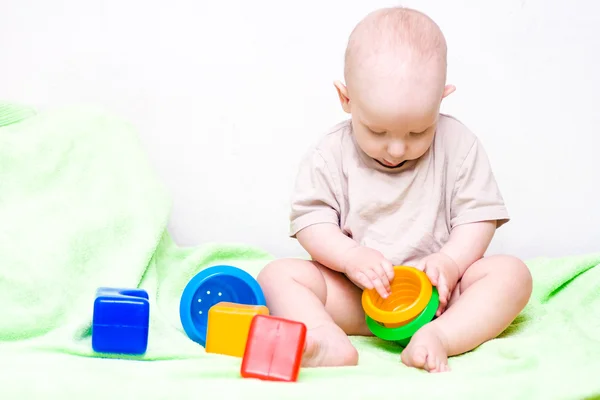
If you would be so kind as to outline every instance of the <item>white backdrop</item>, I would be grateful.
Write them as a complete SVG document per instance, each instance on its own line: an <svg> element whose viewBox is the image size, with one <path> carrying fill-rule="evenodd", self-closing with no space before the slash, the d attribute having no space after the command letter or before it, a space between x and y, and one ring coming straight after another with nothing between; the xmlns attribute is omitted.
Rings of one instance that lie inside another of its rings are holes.
<svg viewBox="0 0 600 400"><path fill-rule="evenodd" d="M400 2L378 0L278 1L121 0L88 1L2 0L0 11L0 98L47 107L78 103L101 105L136 124L150 155L175 201L170 229L180 245L196 245L209 241L240 242L258 245L279 256L304 254L295 241L287 238L289 198L300 157L326 128L344 118L331 82L342 77L343 52L347 37L354 24L372 9ZM401 2L429 13L443 28L449 44L449 79L458 89L443 105L443 111L457 116L480 136L489 154L513 221L499 230L489 253L507 252L524 257L571 255L600 250L600 173L596 160L600 114L597 109L600 86L600 5L591 1L526 0L480 1L421 0Z"/></svg>

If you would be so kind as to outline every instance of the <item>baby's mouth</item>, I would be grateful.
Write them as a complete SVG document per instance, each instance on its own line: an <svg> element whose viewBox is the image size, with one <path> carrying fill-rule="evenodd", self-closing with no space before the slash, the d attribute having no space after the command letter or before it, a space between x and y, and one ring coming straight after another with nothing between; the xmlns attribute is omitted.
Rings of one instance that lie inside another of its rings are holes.
<svg viewBox="0 0 600 400"><path fill-rule="evenodd" d="M404 165L407 161L408 160L405 160L397 164L393 164L386 161L387 160L382 161L376 160L379 164L387 168L392 168L390 169L397 168L398 168Z"/></svg>

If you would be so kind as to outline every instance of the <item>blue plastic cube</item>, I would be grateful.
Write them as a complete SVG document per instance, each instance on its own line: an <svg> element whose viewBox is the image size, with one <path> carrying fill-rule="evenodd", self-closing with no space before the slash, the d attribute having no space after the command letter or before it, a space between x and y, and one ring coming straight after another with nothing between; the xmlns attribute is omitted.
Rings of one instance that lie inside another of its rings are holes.
<svg viewBox="0 0 600 400"><path fill-rule="evenodd" d="M148 342L149 324L149 297L147 291L140 289L134 289L101 287L97 289L94 305L92 329L92 347L95 352L140 355L146 352Z"/></svg>

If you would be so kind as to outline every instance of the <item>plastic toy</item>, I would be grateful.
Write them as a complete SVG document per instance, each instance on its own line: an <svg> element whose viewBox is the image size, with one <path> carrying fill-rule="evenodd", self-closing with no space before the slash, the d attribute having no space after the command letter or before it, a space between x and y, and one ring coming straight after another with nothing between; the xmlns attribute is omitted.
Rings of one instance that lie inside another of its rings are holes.
<svg viewBox="0 0 600 400"><path fill-rule="evenodd" d="M306 327L303 323L266 315L258 315L253 318L251 325L245 351L241 366L241 376L245 378L256 378L261 380L295 382L298 378L306 339Z"/></svg>
<svg viewBox="0 0 600 400"><path fill-rule="evenodd" d="M206 347L206 339L209 309L216 304L222 302L229 302L241 304L266 306L265 299L261 288L257 281L248 273L236 267L227 265L218 265L204 269L193 277L184 288L180 302L180 319L184 330L188 337L202 346Z"/></svg>
<svg viewBox="0 0 600 400"><path fill-rule="evenodd" d="M439 305L439 298L437 288L433 287L430 281L425 273L415 268L406 266L394 266L395 275L391 285L391 295L384 300L374 288L363 291L362 300L362 305L366 315L366 323L372 333L379 338L396 342L405 347L417 330L432 320Z"/></svg>
<svg viewBox="0 0 600 400"><path fill-rule="evenodd" d="M102 287L97 289L93 312L92 335L92 347L95 352L140 355L146 352L148 342L149 324L149 297L147 291L140 289L134 289Z"/></svg>
<svg viewBox="0 0 600 400"><path fill-rule="evenodd" d="M238 304L229 302L221 302L211 307L208 313L208 322L206 340L206 352L233 356L242 358L244 354L250 326L254 315L270 315L267 306Z"/></svg>

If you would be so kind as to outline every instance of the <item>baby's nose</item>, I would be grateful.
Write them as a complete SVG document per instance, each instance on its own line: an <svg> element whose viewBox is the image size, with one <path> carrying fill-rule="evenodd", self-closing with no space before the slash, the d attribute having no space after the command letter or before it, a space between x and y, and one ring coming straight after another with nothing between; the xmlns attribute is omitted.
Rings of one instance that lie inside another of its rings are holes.
<svg viewBox="0 0 600 400"><path fill-rule="evenodd" d="M395 142L390 143L387 150L389 155L395 159L399 159L403 157L405 153L406 149L404 143L399 141L395 141Z"/></svg>

